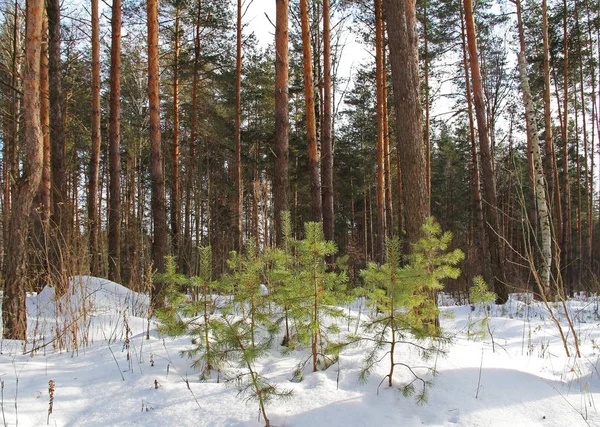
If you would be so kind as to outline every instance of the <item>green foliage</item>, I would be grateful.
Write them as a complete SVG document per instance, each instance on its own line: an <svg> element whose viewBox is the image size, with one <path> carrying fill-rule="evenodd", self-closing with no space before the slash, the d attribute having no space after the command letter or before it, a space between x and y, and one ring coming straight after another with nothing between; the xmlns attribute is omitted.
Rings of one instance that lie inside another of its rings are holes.
<svg viewBox="0 0 600 427"><path fill-rule="evenodd" d="M295 250L294 267L288 289L289 307L289 315L293 319L297 340L302 343L311 345L312 367L315 372L319 366L330 365L326 361L330 355L336 353L335 347L339 344L331 337L340 330L334 319L342 318L344 314L342 310L333 306L341 302L347 279L345 273L339 273L327 270L326 257L335 254L337 250L335 243L325 240L323 234L321 223L308 222L305 226L305 239L292 243Z"/></svg>
<svg viewBox="0 0 600 427"><path fill-rule="evenodd" d="M158 328L159 332L170 335L181 335L187 332L187 325L181 317L179 311L186 299L184 288L189 282L188 278L176 272L176 261L174 256L167 256L165 259L165 265L166 269L165 273L155 273L153 280L164 284L161 297L165 299L165 303L163 308L157 310L156 315L161 322Z"/></svg>
<svg viewBox="0 0 600 427"><path fill-rule="evenodd" d="M371 317L364 325L366 336L354 338L366 340L371 343L371 350L367 355L359 377L359 381L367 381L375 366L382 361L381 352L384 351L388 354L390 370L386 376L389 387L393 385L394 367L399 366L405 367L414 378L402 387L402 392L407 395L416 395L417 401L425 401L429 381L423 378L407 364L397 361L395 352L397 345L409 345L420 350L422 357L426 359L437 353L443 352L441 346L450 340L435 330L435 339L431 337L433 321L438 315L435 295L442 287L441 280L448 277L457 278L461 271L454 266L464 257L460 250L446 251L452 238L450 233L442 233L440 226L429 217L423 227L423 237L413 245L413 253L409 256L407 265L401 267L400 240L395 238L386 240L386 261L382 266L372 263L361 273L367 288L367 295L374 305ZM415 381L422 384L418 391L414 385Z"/></svg>
<svg viewBox="0 0 600 427"><path fill-rule="evenodd" d="M474 320L470 314L469 318L468 331L468 337L478 338L482 339L486 337L489 330L489 319L490 321L489 305L493 303L496 299L496 294L488 290L488 286L482 276L476 276L473 280L474 284L470 289L470 299L472 306L472 310L477 312L477 316Z"/></svg>
<svg viewBox="0 0 600 427"><path fill-rule="evenodd" d="M189 332L194 338L195 347L185 352L188 356L194 360L192 366L202 370L202 377L206 377L212 369L218 368L215 358L212 357L211 342L212 317L215 310L213 299L213 290L218 287L218 283L212 280L212 250L210 246L198 248L199 265L200 269L199 274L191 279L192 301L185 305L182 312L189 318Z"/></svg>

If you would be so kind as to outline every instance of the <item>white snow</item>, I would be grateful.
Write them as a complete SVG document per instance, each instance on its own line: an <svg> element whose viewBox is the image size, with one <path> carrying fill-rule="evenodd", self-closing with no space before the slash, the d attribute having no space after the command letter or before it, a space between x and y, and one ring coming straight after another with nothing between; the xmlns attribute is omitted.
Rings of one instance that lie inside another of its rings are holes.
<svg viewBox="0 0 600 427"><path fill-rule="evenodd" d="M490 306L492 338L474 339L468 333L479 314L479 308L455 305L442 307L442 327L454 337L447 356L423 362L415 349L399 346L395 359L415 367L420 374L430 378L427 367L438 370L425 405L418 405L413 398L404 397L397 387L387 388L387 381L379 386L388 369L385 358L365 384L358 383L358 374L367 351L365 347L350 347L341 352L339 363L317 373L305 370L303 382L291 382L293 370L308 357L308 351L295 351L283 355L277 345L269 356L258 363L259 372L283 388L292 389L295 395L288 401L273 401L266 409L273 426L285 426L573 426L600 425L596 402L600 396L600 373L598 367L600 353L598 297L581 297L568 303L580 340L582 357L567 357L556 328L549 318L547 309L524 294L515 294L506 306ZM0 380L2 385L0 423L7 426L44 426L79 426L261 426L257 404L239 399L236 390L216 376L201 382L188 357L180 357L180 351L193 347L190 336L175 338L158 336L154 321L150 325L150 339L146 339L148 298L107 280L83 276L73 278L71 292L55 303L53 289L47 289L28 298L28 343L2 340L0 344ZM562 308L553 305L567 334L572 355L574 350ZM351 316L365 318L365 304L361 301L350 308ZM55 382L52 414L48 417L50 379ZM398 367L395 384L410 379L408 372ZM341 327L354 333L356 325L354 320Z"/></svg>

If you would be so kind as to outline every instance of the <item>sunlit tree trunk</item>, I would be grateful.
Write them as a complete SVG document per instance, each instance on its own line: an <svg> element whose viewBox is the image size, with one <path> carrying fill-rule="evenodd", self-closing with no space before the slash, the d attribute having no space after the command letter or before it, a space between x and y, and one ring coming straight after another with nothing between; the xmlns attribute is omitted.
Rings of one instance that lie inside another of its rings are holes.
<svg viewBox="0 0 600 427"><path fill-rule="evenodd" d="M43 12L43 2L39 0L28 0L26 7L26 25L25 58L23 73L23 106L25 127L23 144L21 150L23 157L23 172L15 186L14 201L10 215L9 233L6 237L7 252L3 267L3 297L2 312L3 338L25 340L27 333L26 293L27 278L25 256L26 242L30 225L31 207L41 179L43 164L43 141L40 116L40 59Z"/></svg>
<svg viewBox="0 0 600 427"><path fill-rule="evenodd" d="M276 245L281 245L283 240L281 222L281 212L289 210L289 178L288 174L289 164L289 144L288 140L289 124L289 116L288 105L289 101L288 88L289 65L288 58L288 17L289 7L288 0L276 0L275 56L275 153L273 185L274 214Z"/></svg>
<svg viewBox="0 0 600 427"><path fill-rule="evenodd" d="M242 221L243 211L243 189L242 172L241 149L241 90L242 68L242 0L237 0L237 15L236 38L236 70L235 93L235 136L236 140L235 155L235 178L236 200L234 204L234 211L233 220L235 221L236 249L241 252L243 245L243 225Z"/></svg>
<svg viewBox="0 0 600 427"><path fill-rule="evenodd" d="M68 242L70 216L68 191L65 164L65 151L66 153L63 115L62 92L61 30L60 7L60 0L48 0L46 4L48 19L48 58L50 117L50 132L52 179L52 209L51 224L53 231L53 241L50 252L52 268L57 280L55 284L59 294L64 292L65 281L61 280L65 267L64 250Z"/></svg>
<svg viewBox="0 0 600 427"><path fill-rule="evenodd" d="M501 254L500 223L497 211L498 207L492 157L489 142L480 68L475 31L475 25L473 13L473 6L471 0L464 0L465 21L471 73L473 88L473 98L476 116L481 159L483 186L485 198L483 205L487 224L486 231L493 273L495 277L495 290L500 303L506 302L508 298L508 292L506 287L504 269L504 261Z"/></svg>
<svg viewBox="0 0 600 427"><path fill-rule="evenodd" d="M429 214L429 199L427 195L427 187L425 165L425 151L423 141L423 122L420 95L419 64L418 57L418 36L416 26L415 0L404 0L400 1L384 0L383 4L389 40L396 119L398 148L400 155L404 204L407 213L406 218L406 230L409 243L417 241L421 235L421 228Z"/></svg>
<svg viewBox="0 0 600 427"><path fill-rule="evenodd" d="M100 50L99 27L99 0L91 0L92 40L92 88L91 123L91 153L88 182L89 182L88 199L88 217L90 264L90 271L93 276L98 276L101 274L100 265L100 246L98 240L100 232L100 222L98 216L98 187L101 143L100 88Z"/></svg>
<svg viewBox="0 0 600 427"><path fill-rule="evenodd" d="M152 254L153 268L162 274L165 270L165 257L168 253L167 240L166 206L165 197L165 183L163 169L163 156L161 148L160 116L159 81L158 21L158 0L147 0L148 53L148 93L150 113L149 127L150 147L151 206L154 235L152 247ZM160 284L154 281L152 293L154 307L159 306Z"/></svg>
<svg viewBox="0 0 600 427"><path fill-rule="evenodd" d="M540 151L534 102L531 93L527 71L525 44L520 0L515 0L517 11L520 44L519 61L519 75L521 83L527 123L528 134L527 136L530 141L534 166L535 191L539 221L541 258L539 267L540 289L547 296L551 296L550 279L551 275L552 251L551 245L552 237L550 222L550 214L547 203L545 179Z"/></svg>
<svg viewBox="0 0 600 427"><path fill-rule="evenodd" d="M558 172L554 142L551 112L550 96L551 94L550 68L547 3L547 0L543 0L542 5L542 26L543 40L544 62L544 90L543 94L544 106L544 116L545 146L547 162L551 167L551 171L548 171L548 186L549 192L553 194L554 202L553 208L554 218L554 222L556 225L556 233L562 240L562 215L560 185L558 178Z"/></svg>
<svg viewBox="0 0 600 427"><path fill-rule="evenodd" d="M563 162L563 186L562 191L564 191L563 216L562 214L563 223L562 230L563 234L562 243L562 256L561 267L565 269L564 282L565 280L566 288L570 290L572 286L570 273L572 269L570 265L572 254L571 239L572 235L571 198L571 188L569 174L568 132L568 113L569 75L568 71L569 59L568 49L569 37L567 23L567 18L568 8L566 0L563 0L564 15L563 20L563 119L561 125L561 135L563 144L562 148Z"/></svg>
<svg viewBox="0 0 600 427"><path fill-rule="evenodd" d="M121 216L121 183L120 134L120 96L121 90L120 86L121 46L121 0L114 0L112 7L112 17L111 22L112 34L110 80L110 107L109 130L109 198L108 221L108 253L109 279L116 282L120 282Z"/></svg>
<svg viewBox="0 0 600 427"><path fill-rule="evenodd" d="M323 219L323 227L325 239L332 241L334 240L334 200L333 177L333 165L334 161L332 131L333 133L332 120L332 91L331 68L331 42L330 19L330 9L329 0L323 0L323 68L324 74L323 101L324 105L323 112L322 141L322 150L323 154L322 165L322 189Z"/></svg>
<svg viewBox="0 0 600 427"><path fill-rule="evenodd" d="M173 255L178 258L178 265L182 264L179 258L180 254L181 220L181 202L180 169L179 116L179 67L180 45L180 10L176 5L175 16L174 55L173 84L173 130L172 153L172 169L171 208L171 224L172 246Z"/></svg>
<svg viewBox="0 0 600 427"><path fill-rule="evenodd" d="M307 134L309 171L311 186L311 198L312 220L318 222L322 221L322 214L319 161L319 155L317 143L316 124L314 87L313 83L312 54L310 35L310 26L308 8L308 0L300 0L300 16L302 31L304 91L306 114L306 130Z"/></svg>
<svg viewBox="0 0 600 427"><path fill-rule="evenodd" d="M385 72L383 61L383 13L381 0L375 0L375 30L376 50L375 54L376 66L376 106L377 128L377 236L375 254L376 261L383 264L384 258L385 228L385 171L384 122L385 118L384 103L384 80L383 76Z"/></svg>

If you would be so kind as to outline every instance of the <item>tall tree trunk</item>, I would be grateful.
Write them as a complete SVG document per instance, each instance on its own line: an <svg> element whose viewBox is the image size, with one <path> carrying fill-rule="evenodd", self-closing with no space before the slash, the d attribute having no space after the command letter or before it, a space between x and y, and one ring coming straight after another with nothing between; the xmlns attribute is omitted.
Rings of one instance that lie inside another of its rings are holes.
<svg viewBox="0 0 600 427"><path fill-rule="evenodd" d="M563 188L565 200L563 204L563 221L562 256L561 267L565 269L564 282L568 291L572 290L571 276L570 272L572 271L570 264L572 256L571 238L572 234L571 205L571 190L569 172L568 133L568 96L569 92L568 67L569 62L568 49L569 36L568 32L567 21L568 6L566 0L563 0L563 56L563 117L561 129L563 162Z"/></svg>
<svg viewBox="0 0 600 427"><path fill-rule="evenodd" d="M121 0L113 0L111 24L112 32L110 78L111 82L110 89L109 147L109 173L110 177L109 192L108 227L108 275L110 280L120 282L121 258L120 254L121 246L121 182L120 135L120 97L121 33Z"/></svg>
<svg viewBox="0 0 600 427"><path fill-rule="evenodd" d="M179 159L180 155L179 136L179 66L180 44L179 40L180 36L180 12L179 7L176 7L175 16L174 53L173 100L173 130L172 153L172 167L171 210L171 219L172 251L178 260L178 265L181 265L180 257L181 212L181 203L180 174Z"/></svg>
<svg viewBox="0 0 600 427"><path fill-rule="evenodd" d="M50 112L50 131L52 178L52 196L53 208L51 224L53 229L53 242L51 250L51 261L55 275L57 290L58 294L64 293L66 282L62 278L65 273L64 249L68 243L69 229L69 203L65 164L65 137L63 125L62 102L61 40L60 9L60 0L48 0L46 3L48 19L48 47L49 63L48 61Z"/></svg>
<svg viewBox="0 0 600 427"><path fill-rule="evenodd" d="M376 50L375 54L376 64L376 107L377 129L377 236L375 254L375 259L380 264L384 262L385 230L385 166L384 159L385 155L384 138L384 121L385 117L384 104L384 80L383 76L385 72L383 61L383 13L381 0L375 0L374 4L375 14L375 30Z"/></svg>
<svg viewBox="0 0 600 427"><path fill-rule="evenodd" d="M184 218L185 224L185 254L184 273L187 274L191 272L194 264L192 257L193 252L192 247L191 217L192 208L191 207L192 194L195 180L195 166L196 162L195 157L198 94L199 69L200 51L200 22L202 2L198 2L198 11L195 24L194 47L194 59L192 89L191 121L190 128L190 142L186 172L185 216ZM196 245L201 244L196 238Z"/></svg>
<svg viewBox="0 0 600 427"><path fill-rule="evenodd" d="M288 105L289 101L288 88L289 63L288 58L288 17L289 7L288 0L276 0L275 56L275 154L273 184L274 216L276 239L276 245L280 246L283 241L281 222L281 212L289 210L289 144L288 140L289 126L289 116Z"/></svg>
<svg viewBox="0 0 600 427"><path fill-rule="evenodd" d="M427 191L429 199L431 198L431 156L430 133L430 97L429 76L430 72L429 69L430 63L428 41L428 15L427 8L429 0L424 0L423 5L423 21L424 57L424 73L425 95L425 120L424 127L425 125L424 140L425 148L426 170Z"/></svg>
<svg viewBox="0 0 600 427"><path fill-rule="evenodd" d="M550 214L547 203L544 171L539 147L539 143L534 103L531 93L527 71L525 44L520 0L515 0L517 11L520 44L519 63L519 75L521 83L523 95L523 100L525 108L528 133L527 137L531 140L530 147L531 145L534 168L535 191L537 206L541 239L540 240L541 259L539 269L539 281L540 289L547 297L551 295L550 280L550 275L552 259L552 250L551 246L552 236L550 222Z"/></svg>
<svg viewBox="0 0 600 427"><path fill-rule="evenodd" d="M551 94L550 67L548 26L547 0L543 0L542 5L542 24L543 40L544 62L544 90L543 94L544 108L544 120L546 157L551 166L551 172L548 170L548 188L550 193L553 193L554 199L554 222L556 225L556 233L562 240L562 215L560 185L559 184L553 133L550 98Z"/></svg>
<svg viewBox="0 0 600 427"><path fill-rule="evenodd" d="M23 104L25 129L23 145L21 149L23 156L23 172L15 187L14 202L10 215L9 234L6 239L7 250L3 274L3 307L2 312L3 338L25 340L27 333L26 300L26 283L27 279L25 257L26 241L30 223L31 207L41 179L43 164L43 141L40 117L40 62L43 4L42 0L28 0L26 8L26 24L25 61L23 73Z"/></svg>
<svg viewBox="0 0 600 427"><path fill-rule="evenodd" d="M477 248L487 250L485 242L483 240L485 236L485 224L483 214L483 210L481 192L480 165L475 134L475 127L473 115L473 104L471 92L471 86L466 38L466 32L463 8L459 6L459 11L461 23L461 39L463 58L463 67L465 75L465 94L467 102L467 110L469 126L469 134L471 150L471 157L473 174L472 176L474 221L476 225L474 228L474 239Z"/></svg>
<svg viewBox="0 0 600 427"><path fill-rule="evenodd" d="M385 201L386 223L386 235L390 237L394 236L393 207L392 184L391 159L391 153L389 129L387 80L385 70L386 68L385 47L383 51L384 52L383 61L384 65L383 84L384 93L383 98L384 126L384 130L383 134L384 138L384 156L385 178Z"/></svg>
<svg viewBox="0 0 600 427"><path fill-rule="evenodd" d="M333 171L334 155L333 157L332 97L331 60L330 5L328 0L323 0L323 68L324 74L323 101L324 105L323 112L322 141L322 151L323 155L322 166L322 194L323 216L323 227L325 240L334 241L334 202Z"/></svg>
<svg viewBox="0 0 600 427"><path fill-rule="evenodd" d="M425 166L425 153L423 141L423 129L420 90L418 51L418 36L416 28L416 13L414 0L404 0L400 1L383 0L384 12L387 25L395 106L398 147L402 177L402 190L406 212L406 230L409 243L417 241L421 235L421 228L429 214L429 199L427 195L427 187Z"/></svg>
<svg viewBox="0 0 600 427"><path fill-rule="evenodd" d="M317 143L315 106L315 100L313 80L312 55L308 6L308 0L300 0L300 14L302 34L303 60L304 91L306 114L306 132L307 132L309 172L311 185L311 198L312 220L319 223L322 219L321 192L320 185L319 155Z"/></svg>
<svg viewBox="0 0 600 427"><path fill-rule="evenodd" d="M242 68L242 0L237 0L237 15L236 38L236 70L235 93L235 136L236 140L235 157L235 178L236 200L234 204L234 214L236 241L235 246L239 253L243 248L243 225L242 221L243 211L243 189L242 172L241 149L241 90Z"/></svg>
<svg viewBox="0 0 600 427"><path fill-rule="evenodd" d="M487 224L486 231L492 266L492 271L495 277L495 290L500 304L508 300L508 292L505 281L504 264L501 253L500 224L497 211L498 207L497 201L495 180L487 128L487 124L477 46L473 8L471 0L464 0L465 19L467 39L470 61L470 65L473 88L473 97L475 109L483 175L483 186L485 198L484 204Z"/></svg>
<svg viewBox="0 0 600 427"><path fill-rule="evenodd" d="M101 273L100 258L100 246L98 240L100 233L100 222L98 216L98 187L101 143L100 88L100 50L99 27L99 0L91 0L92 40L92 95L91 118L91 154L89 170L88 211L89 249L90 255L90 271L93 276L99 276Z"/></svg>
<svg viewBox="0 0 600 427"><path fill-rule="evenodd" d="M159 81L158 23L158 0L147 0L148 53L148 91L150 114L149 126L150 148L151 200L152 217L154 233L154 238L152 246L152 257L154 269L161 273L165 272L165 257L168 253L167 240L166 206L165 197L165 183L163 169L163 156L161 148L160 116ZM161 287L159 283L153 282L152 301L154 307L160 307Z"/></svg>

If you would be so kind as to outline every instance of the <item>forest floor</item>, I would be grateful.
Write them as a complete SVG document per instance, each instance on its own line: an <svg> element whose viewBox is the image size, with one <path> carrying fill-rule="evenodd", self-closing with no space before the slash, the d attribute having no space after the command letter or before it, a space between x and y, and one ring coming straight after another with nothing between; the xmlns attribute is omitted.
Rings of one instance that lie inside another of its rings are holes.
<svg viewBox="0 0 600 427"><path fill-rule="evenodd" d="M358 382L358 376L368 349L364 346L348 347L341 352L338 363L314 374L306 366L303 382L292 382L292 373L308 356L308 349L285 352L277 345L257 365L258 371L280 387L294 391L290 400L269 402L267 413L274 426L546 426L600 426L600 371L600 322L598 297L569 300L568 304L580 341L581 357L567 356L558 332L545 307L524 294L514 294L506 305L489 307L489 331L485 337L476 337L477 321L485 317L478 307L450 304L441 308L441 323L444 331L453 338L446 355L422 361L418 352L406 344L397 347L396 360L408 364L424 379L432 379L426 404L418 404L414 398L404 396L397 387L412 379L407 369L397 365L393 388L381 382L389 370L387 358L383 359L366 382ZM257 402L241 400L236 389L225 381L225 372L202 382L188 357L180 357L180 352L194 347L190 336L174 338L159 336L154 321L150 321L150 338L146 339L148 323L146 318L148 299L117 284L101 279L83 277L76 280L71 304L64 304L58 315L52 288L30 296L27 302L30 341L24 346L23 342L4 340L0 341L1 425L10 426L261 426ZM341 325L341 332L359 330L359 321L365 319L366 308L359 301L344 309L352 316ZM570 352L574 353L573 341L561 308L553 306L567 337ZM50 380L54 385L51 400L49 390ZM60 345L71 349L60 351Z"/></svg>

